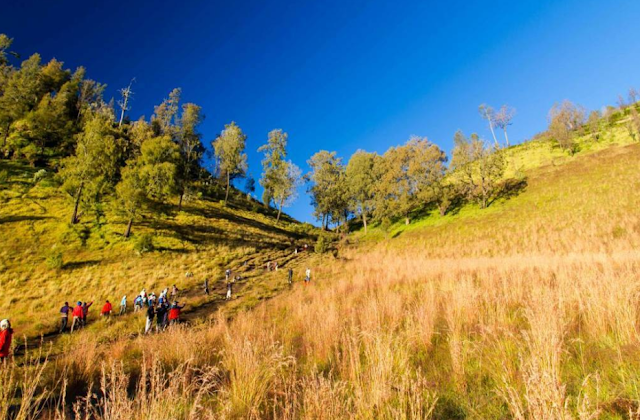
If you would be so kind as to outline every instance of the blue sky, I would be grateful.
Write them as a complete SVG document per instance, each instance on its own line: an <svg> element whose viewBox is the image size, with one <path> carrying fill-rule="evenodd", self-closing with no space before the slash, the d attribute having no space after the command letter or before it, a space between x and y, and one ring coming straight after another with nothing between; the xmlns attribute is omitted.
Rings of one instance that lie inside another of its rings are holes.
<svg viewBox="0 0 640 420"><path fill-rule="evenodd" d="M566 97L592 110L616 102L618 94L625 94L630 87L640 87L640 1L554 1L338 1L182 1L21 1L4 2L0 11L0 30L15 39L14 49L24 57L39 51L45 60L55 57L69 67L86 66L89 77L109 85L108 98L135 77L132 118L150 114L174 86L183 88L183 99L201 105L207 118L201 129L207 146L228 121L236 121L248 135L249 172L258 179L261 157L256 151L272 128L288 131L290 158L307 171L306 160L318 150L334 150L346 160L356 149L383 152L389 147L405 142L412 134L426 136L449 153L456 129L491 136L476 109L483 101L496 107L507 104L518 109L509 137L517 143L544 129L549 108ZM302 221L312 221L310 202L302 189L297 203L286 211Z"/></svg>

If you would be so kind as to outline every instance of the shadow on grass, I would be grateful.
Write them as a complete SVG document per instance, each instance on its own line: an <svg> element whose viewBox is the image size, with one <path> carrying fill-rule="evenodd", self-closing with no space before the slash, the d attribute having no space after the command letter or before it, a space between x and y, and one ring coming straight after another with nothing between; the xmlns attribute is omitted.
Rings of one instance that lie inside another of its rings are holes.
<svg viewBox="0 0 640 420"><path fill-rule="evenodd" d="M96 265L102 262L101 260L85 260L83 261L75 261L64 263L63 268L63 269L67 270L72 270L90 266Z"/></svg>
<svg viewBox="0 0 640 420"><path fill-rule="evenodd" d="M8 216L0 217L0 224L17 222L28 221L36 221L48 219L52 219L52 217L48 216L37 216L33 215L27 216L13 215Z"/></svg>

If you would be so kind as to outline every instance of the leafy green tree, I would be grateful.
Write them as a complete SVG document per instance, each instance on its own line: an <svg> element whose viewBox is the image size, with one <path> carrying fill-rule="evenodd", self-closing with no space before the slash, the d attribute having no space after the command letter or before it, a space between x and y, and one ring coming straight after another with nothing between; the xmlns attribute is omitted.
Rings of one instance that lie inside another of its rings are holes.
<svg viewBox="0 0 640 420"><path fill-rule="evenodd" d="M290 205L296 198L297 187L299 186L302 178L300 169L290 161L285 160L288 135L280 129L270 131L267 143L257 150L264 153L264 157L262 162L263 168L263 173L260 182L265 191L263 194L263 200L267 206L271 200L274 200L278 209L276 223L279 222L283 207Z"/></svg>
<svg viewBox="0 0 640 420"><path fill-rule="evenodd" d="M179 120L177 135L177 142L179 147L181 158L178 168L179 204L177 208L181 209L184 196L188 191L191 185L200 172L200 161L204 152L204 148L201 141L202 134L198 132L198 127L204 119L200 106L190 103L182 105L182 113Z"/></svg>
<svg viewBox="0 0 640 420"><path fill-rule="evenodd" d="M224 203L227 204L231 180L238 176L244 175L247 169L247 155L244 153L247 136L243 133L241 129L234 121L229 124L225 125L225 129L221 133L212 143L220 174L226 180L226 190Z"/></svg>
<svg viewBox="0 0 640 420"><path fill-rule="evenodd" d="M347 207L345 177L345 168L342 163L342 159L337 157L335 152L323 151L316 152L308 161L308 165L311 167L311 171L306 177L310 183L308 191L310 192L317 219L322 221L323 229L327 228L329 221L337 222L342 220L344 214Z"/></svg>
<svg viewBox="0 0 640 420"><path fill-rule="evenodd" d="M375 153L369 153L362 150L357 150L351 157L346 168L346 179L348 194L351 210L360 216L363 222L365 234L367 233L368 219L368 215L374 210L375 187L378 180L376 170L376 163L381 157Z"/></svg>
<svg viewBox="0 0 640 420"><path fill-rule="evenodd" d="M453 175L462 187L464 193L471 199L477 201L481 209L488 207L491 199L495 197L499 190L500 182L504 173L504 158L500 150L489 146L475 133L468 138L459 130L454 137L454 149L452 155L451 167L454 172Z"/></svg>
<svg viewBox="0 0 640 420"><path fill-rule="evenodd" d="M406 145L389 149L384 155L378 167L380 179L376 186L375 195L375 207L376 219L404 217L406 225L410 223L410 212L420 204L434 199L434 186L443 178L445 167L446 155L440 148L426 139L413 136Z"/></svg>
<svg viewBox="0 0 640 420"><path fill-rule="evenodd" d="M113 127L113 115L108 113L95 113L86 123L82 131L77 137L75 154L63 160L60 175L64 181L63 187L74 199L74 208L71 219L72 224L78 223L78 209L83 197L88 197L91 203L97 200L107 187L114 185L119 174L122 153L122 139L118 137L118 133Z"/></svg>

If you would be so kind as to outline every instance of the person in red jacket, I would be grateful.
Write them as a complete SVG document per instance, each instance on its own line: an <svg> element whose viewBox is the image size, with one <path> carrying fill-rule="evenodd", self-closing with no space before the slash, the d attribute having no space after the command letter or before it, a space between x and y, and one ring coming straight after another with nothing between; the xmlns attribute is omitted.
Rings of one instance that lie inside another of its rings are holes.
<svg viewBox="0 0 640 420"><path fill-rule="evenodd" d="M180 306L179 305L177 301L176 302L175 300L170 309L168 318L170 324L174 324L179 322L180 315L181 311L184 307L184 305Z"/></svg>
<svg viewBox="0 0 640 420"><path fill-rule="evenodd" d="M101 316L106 317L108 318L110 315L112 311L112 304L108 301L110 300L106 300L106 302L103 306L101 310Z"/></svg>
<svg viewBox="0 0 640 420"><path fill-rule="evenodd" d="M9 319L5 319L0 322L0 361L4 361L5 359L9 357L13 333Z"/></svg>
<svg viewBox="0 0 640 420"><path fill-rule="evenodd" d="M72 312L72 317L71 334L77 326L78 329L81 326L83 318L84 310L83 312L82 302L78 301Z"/></svg>

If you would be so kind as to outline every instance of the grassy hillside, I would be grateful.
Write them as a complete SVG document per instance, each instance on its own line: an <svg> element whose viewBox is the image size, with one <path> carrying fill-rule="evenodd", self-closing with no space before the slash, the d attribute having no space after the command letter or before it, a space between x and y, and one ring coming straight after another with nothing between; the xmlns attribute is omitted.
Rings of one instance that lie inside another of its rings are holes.
<svg viewBox="0 0 640 420"><path fill-rule="evenodd" d="M270 260L279 261L281 266L292 257L293 246L311 241L304 226L289 220L276 225L274 217L256 211L264 211L260 204L249 201L238 191L232 205L225 207L218 202L202 198L189 200L179 213L174 205L143 215L142 220L133 226L133 235L128 241L122 236L127 220L119 217L109 200L99 209L82 209L81 223L74 225L68 223L74 202L56 187L54 178L47 174L35 185L33 181L37 170L21 163L1 161L0 171L6 174L5 188L0 191L0 235L3 245L0 251L0 286L3 291L0 301L0 314L11 319L20 333L30 336L53 331L58 320L58 308L66 301L96 301L92 311L96 317L106 298L116 306L122 296L127 294L130 306L142 287L157 293L176 283L190 309L213 304L224 291L224 270L230 268L243 279L236 289L243 298L243 303L250 306L272 293L273 286L263 284L263 276L257 269ZM202 291L204 278L209 278L214 296L204 299ZM153 251L139 252L144 240L151 241Z"/></svg>
<svg viewBox="0 0 640 420"><path fill-rule="evenodd" d="M70 404L91 390L94 394L90 405L76 405L76 412L104 419L152 417L157 419L246 418L314 419L425 418L448 419L611 419L640 418L639 334L640 300L640 194L640 147L622 129L597 142L585 136L580 142L581 151L572 157L558 152L549 141L540 140L508 149L511 174L525 182L515 195L501 198L484 211L469 203L443 217L430 213L408 226L396 224L386 232L374 227L366 237L359 231L343 241L337 256L293 255L285 249L294 236L295 225L274 226L270 219L200 200L181 213L164 217L155 225L159 250L138 256L115 232L106 232L97 245L64 241L66 266L56 271L34 256L31 276L12 256L28 254L28 236L40 231L44 239L31 247L49 248L66 234L64 198L47 213L59 218L3 222L1 226L14 245L3 249L5 270L15 274L2 284L42 305L49 299L26 284L33 279L50 293L71 294L84 282L97 294L175 282L187 290L188 300L205 309L192 311L191 324L155 336L141 336L143 317L132 315L110 323L96 322L80 333L57 341L42 377L30 376L23 389L66 379L67 399L54 418L70 418ZM201 277L211 271L221 277L224 266L250 259L243 296L204 321L214 307L196 297ZM284 287L283 274L250 269L276 254L283 262L313 269L313 283ZM231 242L220 243L210 225L250 229ZM2 304L21 311L25 324L40 306L17 299ZM183 240L176 223L211 240ZM255 307L260 298L280 292L277 297ZM135 232L152 231L153 225L143 223ZM41 312L54 319L57 306ZM91 261L100 258L100 262L74 266L75 261ZM52 192L43 185L32 194ZM26 368L37 374L41 362ZM10 235L11 224L23 234ZM194 278L185 278L185 271L194 271Z"/></svg>

